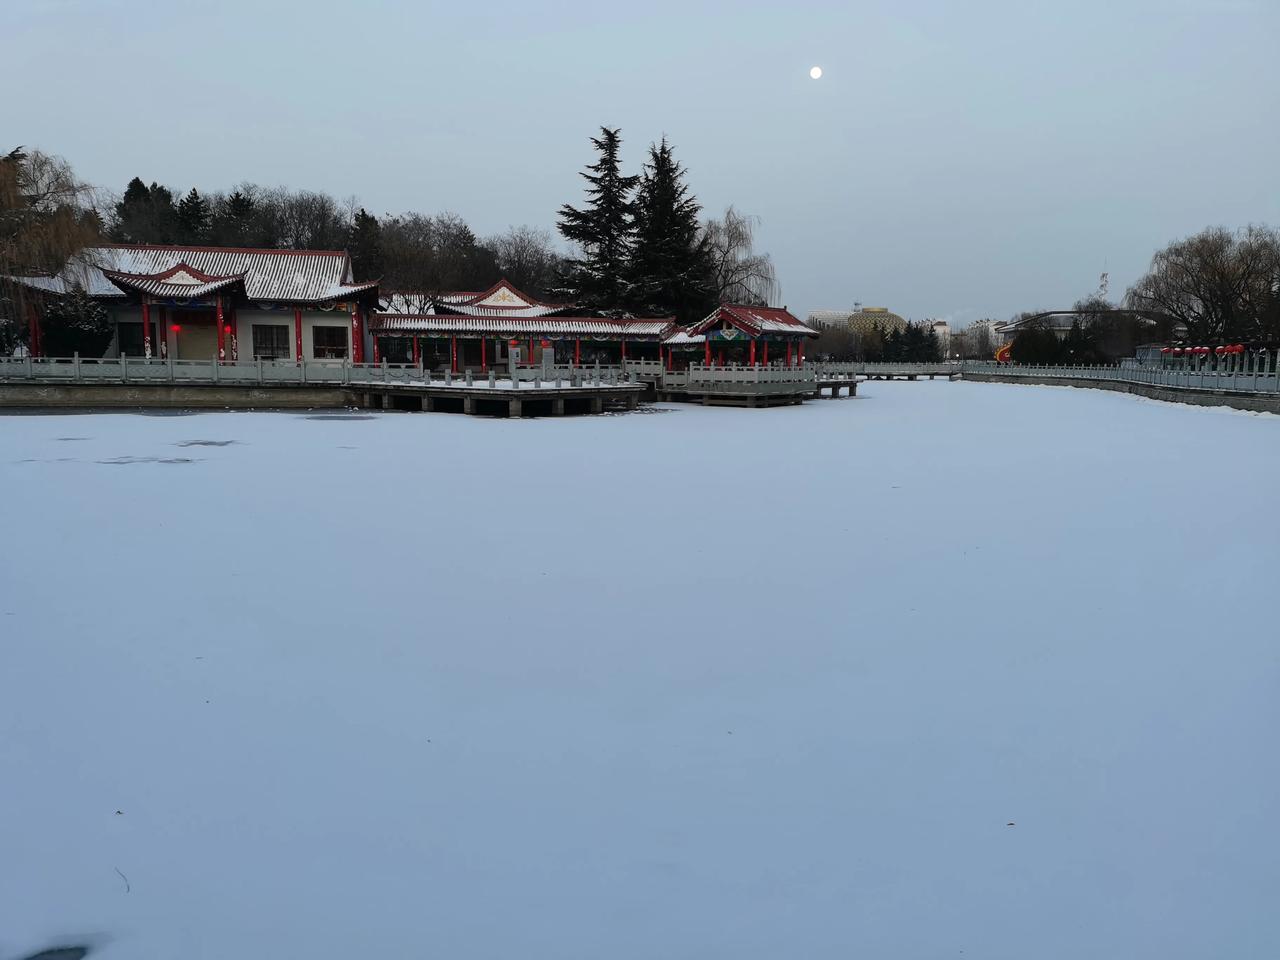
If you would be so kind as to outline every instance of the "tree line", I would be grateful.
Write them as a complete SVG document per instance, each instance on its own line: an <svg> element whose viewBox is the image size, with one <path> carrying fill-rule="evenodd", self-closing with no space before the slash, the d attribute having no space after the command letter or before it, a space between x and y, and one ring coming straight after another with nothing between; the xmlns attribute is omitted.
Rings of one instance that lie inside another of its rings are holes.
<svg viewBox="0 0 1280 960"><path fill-rule="evenodd" d="M895 327L886 330L876 325L867 331L855 331L845 327L829 327L820 331L820 335L806 351L811 358L834 361L883 362L937 362L944 358L942 345L931 323L908 322L902 329Z"/></svg>
<svg viewBox="0 0 1280 960"><path fill-rule="evenodd" d="M358 279L381 279L384 289L420 291L428 295L446 291L486 289L503 277L537 297L562 299L591 311L701 319L723 298L766 304L779 290L770 257L753 249L755 220L730 207L722 217L701 219L701 206L688 187L685 172L668 141L653 144L639 174L622 173L619 131L605 128L592 141L600 156L582 175L588 180L587 202L580 208L566 204L559 210L558 231L573 251L562 253L548 231L522 225L482 238L455 212L373 215L353 197L341 201L324 192L242 183L229 191L179 190L135 176L118 197L101 200L97 192L77 182L65 162L37 153L16 155L14 170L41 163L58 164L91 228L64 245L64 257L94 239L136 244L164 244L291 249L347 249Z"/></svg>
<svg viewBox="0 0 1280 960"><path fill-rule="evenodd" d="M1064 336L1059 336L1044 319L1026 321L1010 345L1012 361L1043 364L1100 364L1132 356L1138 344L1180 342L1201 346L1240 342L1254 347L1280 347L1280 232L1261 226L1250 226L1236 232L1216 226L1170 244L1155 254L1145 275L1128 290L1120 303L1110 301L1100 292L1075 303L1073 323ZM1044 311L1016 315L1013 320L1026 320Z"/></svg>

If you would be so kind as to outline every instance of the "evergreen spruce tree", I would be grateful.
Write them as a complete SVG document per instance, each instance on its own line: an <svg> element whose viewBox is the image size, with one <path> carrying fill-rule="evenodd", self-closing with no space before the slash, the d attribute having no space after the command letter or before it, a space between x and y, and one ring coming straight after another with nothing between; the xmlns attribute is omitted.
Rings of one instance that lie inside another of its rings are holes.
<svg viewBox="0 0 1280 960"><path fill-rule="evenodd" d="M927 329L927 334L923 359L926 362L937 362L943 359L941 343L936 331L930 323Z"/></svg>
<svg viewBox="0 0 1280 960"><path fill-rule="evenodd" d="M210 240L214 245L246 247L263 245L255 235L254 224L256 212L256 205L253 197L238 189L231 194L222 198L215 206L212 214L210 230Z"/></svg>
<svg viewBox="0 0 1280 960"><path fill-rule="evenodd" d="M665 137L660 144L651 145L634 203L635 232L629 271L631 302L639 311L659 315L675 315L680 323L689 323L701 319L714 309L716 298L709 255L699 220L701 207L684 182L685 171L675 158Z"/></svg>
<svg viewBox="0 0 1280 960"><path fill-rule="evenodd" d="M348 249L352 259L354 275L357 281L363 281L380 278L383 274L383 258L381 242L381 227L377 218L361 207L355 215L348 244Z"/></svg>
<svg viewBox="0 0 1280 960"><path fill-rule="evenodd" d="M903 333L896 327L891 329L885 338L884 349L884 361L901 361L903 358Z"/></svg>
<svg viewBox="0 0 1280 960"><path fill-rule="evenodd" d="M179 228L172 194L168 189L153 182L149 188L140 178L135 177L130 181L122 198L115 208L115 223L111 232L114 239L125 242L138 243L172 243L178 240Z"/></svg>
<svg viewBox="0 0 1280 960"><path fill-rule="evenodd" d="M584 306L599 310L616 309L628 300L627 276L634 229L632 194L640 177L621 175L619 156L621 139L619 130L601 127L601 136L590 138L600 157L581 174L588 183L588 205L580 210L566 203L559 211L558 229L563 236L580 247L582 256L571 261L565 290Z"/></svg>
<svg viewBox="0 0 1280 960"><path fill-rule="evenodd" d="M78 286L66 294L52 299L44 313L43 346L48 355L58 357L69 357L78 352L81 356L96 358L103 355L114 334L114 323L107 309L99 302L92 299L83 288Z"/></svg>
<svg viewBox="0 0 1280 960"><path fill-rule="evenodd" d="M177 216L180 238L179 242L197 245L208 242L211 220L211 211L208 203L199 193L197 189L193 187L177 206Z"/></svg>

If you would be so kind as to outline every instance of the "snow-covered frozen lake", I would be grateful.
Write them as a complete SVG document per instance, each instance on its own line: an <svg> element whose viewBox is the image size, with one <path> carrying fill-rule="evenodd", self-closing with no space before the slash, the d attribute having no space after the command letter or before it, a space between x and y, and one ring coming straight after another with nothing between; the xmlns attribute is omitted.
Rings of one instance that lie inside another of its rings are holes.
<svg viewBox="0 0 1280 960"><path fill-rule="evenodd" d="M1163 404L1095 391L939 382L863 384L861 397L763 411L677 407L622 416L512 421L441 415L312 416L295 414L12 416L0 418L4 534L0 587L0 959L87 937L103 960L414 957L645 960L652 958L1256 958L1280 956L1280 604L1280 417Z"/></svg>

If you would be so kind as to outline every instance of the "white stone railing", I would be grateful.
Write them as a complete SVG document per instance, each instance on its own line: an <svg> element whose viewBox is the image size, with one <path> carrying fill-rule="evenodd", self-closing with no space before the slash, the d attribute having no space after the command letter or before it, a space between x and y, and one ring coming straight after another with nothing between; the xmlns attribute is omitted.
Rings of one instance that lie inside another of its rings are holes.
<svg viewBox="0 0 1280 960"><path fill-rule="evenodd" d="M111 358L87 360L74 356L70 358L27 358L0 357L0 382L145 384L149 383L218 384L246 386L291 384L325 386L363 384L444 385L449 386L494 386L519 387L523 382L538 387L635 385L632 378L617 367L575 367L557 366L521 368L514 379L490 370L487 374L432 372L411 364L353 364L348 361L237 361Z"/></svg>
<svg viewBox="0 0 1280 960"><path fill-rule="evenodd" d="M810 366L787 366L714 365L694 364L683 370L662 370L659 383L662 389L681 391L685 390L736 393L791 393L800 388L815 387L818 379L816 370Z"/></svg>
<svg viewBox="0 0 1280 960"><path fill-rule="evenodd" d="M1180 389L1226 390L1244 393L1274 394L1280 392L1280 377L1276 360L1263 356L1248 369L1231 369L1224 364L1223 368L1168 366L1157 364L1132 364L1092 366L1036 365L1005 363L990 361L965 361L963 373L988 374L1012 378L1050 378L1088 382L1109 381L1145 384Z"/></svg>

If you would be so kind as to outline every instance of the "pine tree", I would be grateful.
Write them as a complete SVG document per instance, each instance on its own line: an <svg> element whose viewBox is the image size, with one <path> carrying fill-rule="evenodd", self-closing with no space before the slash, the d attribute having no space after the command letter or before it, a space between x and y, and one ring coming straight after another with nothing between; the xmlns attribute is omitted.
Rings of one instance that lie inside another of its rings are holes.
<svg viewBox="0 0 1280 960"><path fill-rule="evenodd" d="M635 233L629 271L631 301L641 311L663 315L675 315L682 324L699 320L715 307L716 298L707 248L699 220L701 207L684 182L685 170L674 158L671 147L665 139L651 147L634 203Z"/></svg>
<svg viewBox="0 0 1280 960"><path fill-rule="evenodd" d="M899 361L903 360L903 343L904 339L903 334L896 326L888 334L885 338L884 349L884 360L889 361Z"/></svg>
<svg viewBox="0 0 1280 960"><path fill-rule="evenodd" d="M114 239L134 243L172 243L178 240L179 228L172 194L168 189L153 182L149 188L140 178L135 177L130 181L122 198L115 208L115 223L111 232Z"/></svg>
<svg viewBox="0 0 1280 960"><path fill-rule="evenodd" d="M383 274L383 258L381 242L381 227L377 218L362 208L355 214L348 243L348 247L352 260L355 278L360 281L380 278Z"/></svg>
<svg viewBox="0 0 1280 960"><path fill-rule="evenodd" d="M210 230L210 240L214 245L243 247L263 245L255 235L254 224L256 212L256 204L252 196L238 189L231 194L217 201L212 212Z"/></svg>
<svg viewBox="0 0 1280 960"><path fill-rule="evenodd" d="M189 244L204 244L208 240L211 221L211 214L208 202L200 195L197 189L193 187L177 206L177 218L181 242Z"/></svg>
<svg viewBox="0 0 1280 960"><path fill-rule="evenodd" d="M563 236L581 248L582 256L571 262L567 291L585 306L597 309L618 308L626 299L626 278L634 230L632 194L640 177L623 176L620 171L619 150L622 143L619 130L601 127L601 136L590 138L600 157L581 174L588 182L588 205L581 210L565 203L559 211L558 229Z"/></svg>
<svg viewBox="0 0 1280 960"><path fill-rule="evenodd" d="M923 362L937 362L942 359L942 350L941 343L936 331L930 323L927 328L927 336L924 351Z"/></svg>
<svg viewBox="0 0 1280 960"><path fill-rule="evenodd" d="M86 357L102 357L115 332L115 324L107 309L99 302L90 297L83 288L77 286L68 293L51 300L45 311L43 323L43 346L49 356L70 357L77 352Z"/></svg>

